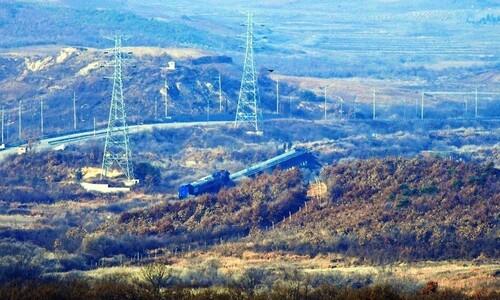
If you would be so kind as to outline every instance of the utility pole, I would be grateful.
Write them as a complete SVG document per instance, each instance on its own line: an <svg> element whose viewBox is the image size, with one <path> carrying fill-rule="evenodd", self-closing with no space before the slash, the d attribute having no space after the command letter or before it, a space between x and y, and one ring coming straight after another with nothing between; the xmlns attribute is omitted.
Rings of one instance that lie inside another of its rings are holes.
<svg viewBox="0 0 500 300"><path fill-rule="evenodd" d="M376 118L376 93L374 89L373 92L373 113L372 111L373 116L373 120L377 119Z"/></svg>
<svg viewBox="0 0 500 300"><path fill-rule="evenodd" d="M478 90L476 87L475 92L475 118L479 117L478 116Z"/></svg>
<svg viewBox="0 0 500 300"><path fill-rule="evenodd" d="M165 112L165 119L167 119L169 118L168 113L168 86L167 79L167 75L165 72L165 80L164 84L165 92L164 98Z"/></svg>
<svg viewBox="0 0 500 300"><path fill-rule="evenodd" d="M253 46L254 36L254 30L253 13L248 11L247 16L246 49L244 67L238 101L235 121L235 125L246 123L253 127L254 132L258 134L262 134L262 131L260 127L261 111L260 106L260 100L254 62L254 50Z"/></svg>
<svg viewBox="0 0 500 300"><path fill-rule="evenodd" d="M277 78L276 83L276 114L279 114L279 81Z"/></svg>
<svg viewBox="0 0 500 300"><path fill-rule="evenodd" d="M327 116L327 88L325 85L324 90L324 120L326 120Z"/></svg>
<svg viewBox="0 0 500 300"><path fill-rule="evenodd" d="M122 43L123 36L115 36L113 39L115 44L114 51L114 64L113 87L107 131L103 157L101 179L106 176L111 169L115 164L122 171L129 181L134 180L134 175L131 157L131 153L128 134L128 128L126 116L126 108L123 93L123 68L124 64L123 60Z"/></svg>
<svg viewBox="0 0 500 300"><path fill-rule="evenodd" d="M342 120L343 116L343 101L344 101L342 97L339 96L340 100L340 117Z"/></svg>
<svg viewBox="0 0 500 300"><path fill-rule="evenodd" d="M418 98L416 98L415 101L415 119L418 119Z"/></svg>
<svg viewBox="0 0 500 300"><path fill-rule="evenodd" d="M228 109L228 97L225 97L225 112L227 115Z"/></svg>
<svg viewBox="0 0 500 300"><path fill-rule="evenodd" d="M3 146L4 142L4 120L5 112L4 107L2 107L1 114L1 143Z"/></svg>
<svg viewBox="0 0 500 300"><path fill-rule="evenodd" d="M424 118L424 92L422 92L421 101L421 115L420 117L422 121Z"/></svg>
<svg viewBox="0 0 500 300"><path fill-rule="evenodd" d="M11 118L11 114L7 114L7 121L5 133L5 139L8 140L9 138L10 126Z"/></svg>
<svg viewBox="0 0 500 300"><path fill-rule="evenodd" d="M469 118L468 117L468 98L466 94L465 99L465 119Z"/></svg>
<svg viewBox="0 0 500 300"><path fill-rule="evenodd" d="M210 100L208 96L206 97L207 101L207 123L209 122L210 118Z"/></svg>
<svg viewBox="0 0 500 300"><path fill-rule="evenodd" d="M40 99L40 110L41 114L40 123L41 133L42 137L44 133L44 118L43 113L44 115L43 103L43 99Z"/></svg>
<svg viewBox="0 0 500 300"><path fill-rule="evenodd" d="M77 127L76 110L76 91L74 91L73 104L73 128L75 131Z"/></svg>
<svg viewBox="0 0 500 300"><path fill-rule="evenodd" d="M403 119L406 120L406 98L403 98Z"/></svg>
<svg viewBox="0 0 500 300"><path fill-rule="evenodd" d="M219 95L219 112L222 112L222 108L223 108L222 104L223 98L222 94L221 81L221 75L219 71L218 78Z"/></svg>
<svg viewBox="0 0 500 300"><path fill-rule="evenodd" d="M155 97L154 108L154 118L156 122L157 119L157 99L158 101L157 97Z"/></svg>
<svg viewBox="0 0 500 300"><path fill-rule="evenodd" d="M21 140L22 136L22 100L20 100L19 105L18 116L19 120L19 124L18 128L19 130L18 134L19 136L19 140Z"/></svg>

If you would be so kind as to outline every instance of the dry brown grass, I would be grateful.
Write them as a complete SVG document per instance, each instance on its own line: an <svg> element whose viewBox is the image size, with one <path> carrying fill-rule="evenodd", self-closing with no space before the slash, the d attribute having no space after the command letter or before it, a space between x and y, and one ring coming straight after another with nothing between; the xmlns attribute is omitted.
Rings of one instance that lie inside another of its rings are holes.
<svg viewBox="0 0 500 300"><path fill-rule="evenodd" d="M239 274L244 268L253 267L275 270L283 267L300 269L307 273L340 275L345 277L372 276L375 282L389 282L397 280L401 282L417 282L423 284L431 280L438 282L440 288L448 288L461 291L471 295L479 291L488 292L500 289L500 280L493 275L500 269L500 264L495 261L481 263L470 261L454 261L403 263L395 265L380 266L366 265L357 265L357 258L345 257L337 254L319 255L313 258L306 256L277 252L259 253L261 252L245 251L241 255L231 256L224 256L217 252L209 252L192 252L180 257L170 257L171 266L179 275L188 270L194 270L205 261L216 260L219 264L219 273L224 274ZM86 272L88 276L99 278L115 274L122 274L139 279L141 267L122 267L102 268Z"/></svg>
<svg viewBox="0 0 500 300"><path fill-rule="evenodd" d="M500 269L500 265L497 261L483 264L478 264L468 261L455 261L453 262L426 262L395 267L393 271L396 276L401 277L411 277L423 282L432 281L438 282L439 286L463 291L467 293L472 293L479 290L488 291L492 291L500 289L500 279L494 276L494 273Z"/></svg>
<svg viewBox="0 0 500 300"><path fill-rule="evenodd" d="M173 266L178 269L195 267L200 260L215 259L219 262L223 273L235 273L249 267L256 267L272 269L276 269L283 266L299 268L308 273L336 274L346 276L372 275L380 280L399 279L404 282L409 280L422 283L430 281L437 281L440 287L459 290L472 295L477 291L492 291L500 289L500 279L493 274L500 269L500 264L495 261L480 264L470 261L461 261L421 262L383 266L359 265L357 257L345 257L336 254L320 255L313 258L292 254L276 252L260 253L261 252L244 251L240 257L234 256L224 256L213 252L205 253L192 253L184 257L172 259Z"/></svg>
<svg viewBox="0 0 500 300"><path fill-rule="evenodd" d="M83 179L88 179L95 178L101 175L102 168L90 167L83 167L81 170L83 175ZM108 172L107 177L111 178L115 178L121 176L123 173L117 170L112 170Z"/></svg>

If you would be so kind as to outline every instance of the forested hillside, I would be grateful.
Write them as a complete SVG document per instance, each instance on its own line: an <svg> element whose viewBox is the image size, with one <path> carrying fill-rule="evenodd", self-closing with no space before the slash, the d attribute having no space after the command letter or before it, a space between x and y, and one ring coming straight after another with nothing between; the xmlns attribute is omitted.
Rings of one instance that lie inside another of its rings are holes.
<svg viewBox="0 0 500 300"><path fill-rule="evenodd" d="M106 233L123 234L158 235L180 244L193 242L202 244L238 236L246 236L253 230L259 230L278 222L291 212L298 211L306 199L306 187L301 175L297 169L271 174L265 174L253 180L246 180L231 189L222 189L219 193L212 195L205 194L192 200L171 202L148 209L122 213L117 223L106 228Z"/></svg>
<svg viewBox="0 0 500 300"><path fill-rule="evenodd" d="M0 201L4 201L8 203L18 202L25 203L51 203L58 200L67 200L77 198L84 199L92 196L89 194L85 194L84 190L77 184L82 175L78 165L91 165L95 164L95 160L102 155L96 151L86 156L69 152L49 152L42 155L35 153L29 153L26 155L11 157L0 165Z"/></svg>
<svg viewBox="0 0 500 300"><path fill-rule="evenodd" d="M265 236L265 240L257 241L259 250L279 249L314 255L318 253L339 252L380 263L397 260L425 260L429 259L474 258L483 255L490 257L498 257L498 214L500 206L499 171L491 165L481 165L452 160L387 158L373 160L357 161L326 167L323 171L323 180L329 188L326 199L316 200L308 212L303 212L298 214L278 230L270 232Z"/></svg>
<svg viewBox="0 0 500 300"><path fill-rule="evenodd" d="M352 162L326 167L323 171L323 180L327 186L327 197L322 199L309 199L306 205L306 191L298 172L294 170L259 177L213 195L206 195L184 202L170 203L149 209L123 213L116 224L107 224L103 229L110 235L130 233L147 236L158 235L178 244L191 244L196 245L251 233L264 232L252 240L255 244L252 248L262 251L282 250L314 256L320 253L340 253L379 263L397 260L416 260L462 258L475 258L481 255L498 257L498 222L497 215L500 203L498 180L499 172L491 165L480 165L451 160L390 158ZM272 230L273 223L278 227Z"/></svg>
<svg viewBox="0 0 500 300"><path fill-rule="evenodd" d="M233 41L212 34L201 29L194 28L178 22L163 22L150 18L141 17L134 14L107 9L81 8L75 9L47 4L19 3L7 3L3 1L0 11L0 33L4 37L0 43L0 48L9 47L16 47L36 45L69 45L89 47L108 47L107 43L103 36L121 33L129 35L131 39L127 45L151 45L156 46L189 45L204 48L208 46L227 47L233 48L238 45Z"/></svg>

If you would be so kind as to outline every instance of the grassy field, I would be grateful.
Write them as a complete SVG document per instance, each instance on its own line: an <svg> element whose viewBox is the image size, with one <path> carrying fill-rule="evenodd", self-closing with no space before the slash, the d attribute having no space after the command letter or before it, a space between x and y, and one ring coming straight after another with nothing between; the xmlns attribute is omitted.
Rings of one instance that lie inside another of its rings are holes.
<svg viewBox="0 0 500 300"><path fill-rule="evenodd" d="M170 266L178 276L183 276L190 270L197 270L200 266L215 261L217 267L216 272L221 275L234 276L251 267L270 270L291 269L297 269L307 275L337 276L348 279L368 278L374 284L407 285L422 286L429 281L436 281L441 288L458 290L468 294L473 294L478 291L488 292L498 290L500 286L500 280L497 275L500 269L499 261L489 260L483 261L479 260L473 261L431 261L412 263L405 263L381 266L367 265L353 265L349 261L356 261L356 258L345 258L346 263L333 267L332 261L336 261L340 258L335 254L321 255L313 258L281 253L263 253L245 252L242 257L224 256L217 252L205 253L197 253L193 252L177 257L172 257L168 259ZM100 268L83 273L92 278L101 278L114 275L123 275L131 278L142 279L141 271L143 267L139 266L126 266L122 267Z"/></svg>

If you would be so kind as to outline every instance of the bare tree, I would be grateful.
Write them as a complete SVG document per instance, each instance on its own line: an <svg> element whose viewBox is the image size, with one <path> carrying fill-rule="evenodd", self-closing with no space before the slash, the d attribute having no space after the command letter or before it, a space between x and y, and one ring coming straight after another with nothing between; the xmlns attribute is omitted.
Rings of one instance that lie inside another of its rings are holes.
<svg viewBox="0 0 500 300"><path fill-rule="evenodd" d="M172 268L162 264L154 263L155 264L148 265L142 268L141 273L143 278L151 287L154 292L158 294L160 293L161 288L165 287L170 284L173 278Z"/></svg>
<svg viewBox="0 0 500 300"><path fill-rule="evenodd" d="M235 282L235 285L247 294L251 299L255 294L255 292L259 286L261 286L269 275L270 275L268 271L264 269L251 267L251 268L246 269L238 281Z"/></svg>

